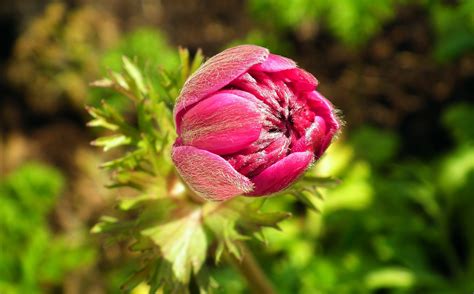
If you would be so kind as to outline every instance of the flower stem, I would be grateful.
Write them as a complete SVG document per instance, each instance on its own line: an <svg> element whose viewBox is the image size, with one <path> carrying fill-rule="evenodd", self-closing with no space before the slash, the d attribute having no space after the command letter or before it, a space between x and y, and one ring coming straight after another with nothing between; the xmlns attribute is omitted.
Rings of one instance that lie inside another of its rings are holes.
<svg viewBox="0 0 474 294"><path fill-rule="evenodd" d="M236 268L242 275L246 280L249 287L252 292L257 294L277 294L274 290L273 286L256 260L251 251L243 242L242 242L238 244L241 249L242 255L242 259L238 260L237 258L230 254L229 255L232 263Z"/></svg>

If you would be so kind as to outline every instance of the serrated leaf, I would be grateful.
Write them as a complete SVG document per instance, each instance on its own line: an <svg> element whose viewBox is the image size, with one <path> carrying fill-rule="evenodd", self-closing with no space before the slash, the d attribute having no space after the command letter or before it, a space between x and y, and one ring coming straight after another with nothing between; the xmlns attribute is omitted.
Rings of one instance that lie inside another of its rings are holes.
<svg viewBox="0 0 474 294"><path fill-rule="evenodd" d="M315 211L316 212L320 212L320 209L317 207L312 198L312 196L308 195L308 192L304 191L295 191L291 193L294 196L300 201L307 207L310 209Z"/></svg>
<svg viewBox="0 0 474 294"><path fill-rule="evenodd" d="M319 177L307 175L303 177L302 181L306 183L311 184L317 187L334 187L340 184L342 180L329 177Z"/></svg>
<svg viewBox="0 0 474 294"><path fill-rule="evenodd" d="M115 183L109 186L114 188L114 185L125 186L129 186L137 189L143 191L148 187L154 184L158 184L162 182L162 181L152 176L148 172L137 170L118 170L113 176Z"/></svg>
<svg viewBox="0 0 474 294"><path fill-rule="evenodd" d="M217 247L215 253L215 263L218 264L220 263L222 255L225 249L225 245L224 242L220 241L218 242L217 243Z"/></svg>
<svg viewBox="0 0 474 294"><path fill-rule="evenodd" d="M160 74L161 84L164 88L169 88L174 85L174 80L175 80L168 71L164 70L161 70Z"/></svg>
<svg viewBox="0 0 474 294"><path fill-rule="evenodd" d="M144 160L143 155L144 157L144 150L139 149L132 152L128 152L125 156L109 161L106 162L100 165L101 168L110 169L120 168L124 168L132 170L137 169L138 165L139 167L140 162Z"/></svg>
<svg viewBox="0 0 474 294"><path fill-rule="evenodd" d="M146 89L144 80L143 76L141 72L134 63L131 62L126 56L122 56L122 60L123 64L125 70L131 78L134 84L140 93L145 94L147 93L147 89Z"/></svg>
<svg viewBox="0 0 474 294"><path fill-rule="evenodd" d="M263 230L258 230L260 231L256 231L253 235L257 240L265 244L268 244L268 241L265 235Z"/></svg>
<svg viewBox="0 0 474 294"><path fill-rule="evenodd" d="M116 125L108 122L104 119L103 118L100 118L89 121L87 124L87 126L92 127L102 127L109 130L116 131L119 127Z"/></svg>
<svg viewBox="0 0 474 294"><path fill-rule="evenodd" d="M154 244L150 238L146 237L140 237L131 245L130 246L130 250L135 251L141 251L148 250L153 248Z"/></svg>
<svg viewBox="0 0 474 294"><path fill-rule="evenodd" d="M190 75L194 73L203 63L204 59L204 56L201 49L198 49L193 59L193 61L190 68Z"/></svg>
<svg viewBox="0 0 474 294"><path fill-rule="evenodd" d="M189 74L190 69L189 64L189 52L187 49L179 47L179 55L181 67L181 80L184 81L186 80L190 73Z"/></svg>
<svg viewBox="0 0 474 294"><path fill-rule="evenodd" d="M214 291L218 286L217 282L211 277L206 267L204 267L197 273L196 274L196 282L199 289L199 293L202 294L210 294L214 293Z"/></svg>
<svg viewBox="0 0 474 294"><path fill-rule="evenodd" d="M316 196L318 199L323 200L325 199L324 195L317 189L313 189L311 192L315 195L313 196Z"/></svg>
<svg viewBox="0 0 474 294"><path fill-rule="evenodd" d="M149 282L150 287L149 292L151 294L156 294L161 289L160 293L188 293L181 283L175 280L172 269L171 264L165 260L161 259L155 261L150 275ZM178 291L180 292L173 292Z"/></svg>
<svg viewBox="0 0 474 294"><path fill-rule="evenodd" d="M227 238L225 240L224 238L225 247L230 254L234 256L237 260L241 261L242 259L242 252L235 240L231 240Z"/></svg>
<svg viewBox="0 0 474 294"><path fill-rule="evenodd" d="M253 212L243 216L243 222L248 223L246 224L251 224L257 227L271 227L277 229L279 229L278 223L290 217L291 217L291 213L287 212L268 212L264 213L260 212Z"/></svg>
<svg viewBox="0 0 474 294"><path fill-rule="evenodd" d="M201 222L201 209L196 209L178 218L163 224L142 231L143 235L148 236L159 246L165 260L171 263L173 272L178 280L183 283L188 284L192 270L195 272L199 271L206 257L207 245L207 240Z"/></svg>
<svg viewBox="0 0 474 294"><path fill-rule="evenodd" d="M236 229L236 222L238 215L234 217L229 213L227 219L224 214L217 213L213 215L209 214L205 217L206 225L213 233L217 240L217 247L215 257L215 262L219 263L223 252L226 250L231 254L235 256L237 259L241 259L241 253L236 243L238 241L245 240L249 238L239 233Z"/></svg>
<svg viewBox="0 0 474 294"><path fill-rule="evenodd" d="M94 87L105 88L109 88L113 87L114 83L113 81L108 78L102 78L104 79L97 80L90 83L89 85Z"/></svg>
<svg viewBox="0 0 474 294"><path fill-rule="evenodd" d="M132 223L123 221L119 221L116 218L108 216L102 216L99 222L91 229L91 233L110 233L119 232L123 231L128 232L129 230L133 225Z"/></svg>
<svg viewBox="0 0 474 294"><path fill-rule="evenodd" d="M106 117L107 116L105 112L96 108L88 106L86 106L86 110L94 119L88 122L86 126L93 127L101 127L112 130L117 130L118 126L108 121Z"/></svg>
<svg viewBox="0 0 474 294"><path fill-rule="evenodd" d="M117 207L121 210L125 210L123 211L134 209L141 205L152 197L152 196L145 194L129 198L125 198L121 199Z"/></svg>
<svg viewBox="0 0 474 294"><path fill-rule="evenodd" d="M106 151L119 146L130 144L131 140L131 138L121 134L119 135L114 135L105 137L101 137L93 141L91 144L95 146L99 146L103 147L103 150Z"/></svg>
<svg viewBox="0 0 474 294"><path fill-rule="evenodd" d="M128 293L138 286L140 283L146 280L150 270L150 266L149 265L134 273L121 285L120 290L124 292L124 293Z"/></svg>
<svg viewBox="0 0 474 294"><path fill-rule="evenodd" d="M109 70L109 74L115 83L120 87L126 90L130 90L128 83L122 74Z"/></svg>
<svg viewBox="0 0 474 294"><path fill-rule="evenodd" d="M122 125L125 124L125 120L122 114L118 112L118 110L114 107L109 104L104 100L101 100L101 104L103 111L105 117L106 117L115 123Z"/></svg>

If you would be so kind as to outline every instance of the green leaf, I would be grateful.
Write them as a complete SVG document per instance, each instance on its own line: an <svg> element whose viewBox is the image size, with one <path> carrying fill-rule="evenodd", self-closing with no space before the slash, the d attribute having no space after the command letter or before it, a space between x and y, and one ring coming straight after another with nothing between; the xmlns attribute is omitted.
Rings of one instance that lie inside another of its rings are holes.
<svg viewBox="0 0 474 294"><path fill-rule="evenodd" d="M91 229L91 233L98 233L111 232L116 230L122 226L119 224L118 223L118 219L115 218L110 216L102 216L99 222Z"/></svg>
<svg viewBox="0 0 474 294"><path fill-rule="evenodd" d="M130 246L130 250L135 251L142 251L149 250L153 249L154 244L150 238L146 237L140 237L131 245Z"/></svg>
<svg viewBox="0 0 474 294"><path fill-rule="evenodd" d="M204 60L204 56L201 49L198 49L196 53L192 62L190 70L190 74L192 74L203 64Z"/></svg>
<svg viewBox="0 0 474 294"><path fill-rule="evenodd" d="M105 88L109 88L113 87L114 83L111 79L107 78L102 78L102 79L91 82L89 85L94 87Z"/></svg>
<svg viewBox="0 0 474 294"><path fill-rule="evenodd" d="M254 212L243 215L241 221L247 225L250 225L257 230L263 227L269 227L279 229L278 223L290 217L291 217L291 213L278 211L276 212L262 212L254 211Z"/></svg>
<svg viewBox="0 0 474 294"><path fill-rule="evenodd" d="M198 272L200 269L206 257L207 243L206 236L201 223L201 215L202 213L200 209L195 209L177 218L163 224L142 231L143 235L148 236L159 246L165 260L171 264L173 272L178 280L185 284L189 282L191 271Z"/></svg>
<svg viewBox="0 0 474 294"><path fill-rule="evenodd" d="M86 126L93 127L102 127L109 130L116 131L119 127L119 126L115 124L108 121L107 120L104 116L105 116L105 113L96 108L92 107L87 107L86 105L86 109L90 115L94 117L94 119L88 122Z"/></svg>
<svg viewBox="0 0 474 294"><path fill-rule="evenodd" d="M190 55L188 50L180 47L179 50L179 54L181 66L181 80L184 81L185 81L190 74L189 59Z"/></svg>
<svg viewBox="0 0 474 294"><path fill-rule="evenodd" d="M408 270L403 268L391 267L387 267L376 270L368 274L365 279L365 283L369 289L388 288L407 288L412 286L415 282L415 276L412 272Z"/></svg>
<svg viewBox="0 0 474 294"><path fill-rule="evenodd" d="M127 145L131 143L131 138L121 134L119 135L115 135L104 137L99 138L93 141L91 144L95 146L102 146L104 151L107 151L113 148L124 145Z"/></svg>
<svg viewBox="0 0 474 294"><path fill-rule="evenodd" d="M141 72L134 63L133 63L125 56L123 56L122 59L123 65L126 72L128 73L137 89L139 92L139 94L147 94L147 89L146 89L143 76Z"/></svg>
<svg viewBox="0 0 474 294"><path fill-rule="evenodd" d="M133 197L127 198L125 198L120 200L118 207L122 210L128 210L135 209L143 204L148 200L154 196L144 194Z"/></svg>
<svg viewBox="0 0 474 294"><path fill-rule="evenodd" d="M196 282L199 289L199 293L202 294L211 294L215 292L215 290L218 286L217 282L213 279L212 278L206 268L207 267L203 267L196 275Z"/></svg>
<svg viewBox="0 0 474 294"><path fill-rule="evenodd" d="M329 187L327 188L338 186L341 182L341 180L330 177L317 177L309 175L307 175L303 177L302 181L305 185L306 184L312 185L318 187Z"/></svg>
<svg viewBox="0 0 474 294"><path fill-rule="evenodd" d="M114 82L121 88L122 88L125 90L130 90L130 87L124 76L121 74L113 71L109 71L109 74Z"/></svg>
<svg viewBox="0 0 474 294"><path fill-rule="evenodd" d="M295 191L291 193L294 196L300 201L307 207L310 209L315 211L316 212L320 212L320 210L317 206L313 198L308 192L304 191Z"/></svg>
<svg viewBox="0 0 474 294"><path fill-rule="evenodd" d="M134 273L122 284L120 288L124 293L128 293L138 286L142 281L146 280L149 274L150 269L151 265L147 265L147 266L138 271Z"/></svg>

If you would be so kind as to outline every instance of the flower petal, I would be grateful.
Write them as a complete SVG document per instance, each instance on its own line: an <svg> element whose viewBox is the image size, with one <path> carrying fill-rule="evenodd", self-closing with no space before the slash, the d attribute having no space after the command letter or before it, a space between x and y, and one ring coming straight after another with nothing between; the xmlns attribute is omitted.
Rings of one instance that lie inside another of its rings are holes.
<svg viewBox="0 0 474 294"><path fill-rule="evenodd" d="M311 151L315 153L316 159L320 157L324 151L321 148L325 140L326 136L326 124L324 120L320 116L316 116L313 123L306 130L305 134L297 140L295 144L292 146L291 151L294 152Z"/></svg>
<svg viewBox="0 0 474 294"><path fill-rule="evenodd" d="M313 91L306 94L307 100L311 108L317 115L322 117L326 124L326 135L324 140L321 145L321 148L319 152L321 154L325 151L331 142L333 138L337 133L341 127L341 124L335 113L333 105L323 96L317 91Z"/></svg>
<svg viewBox="0 0 474 294"><path fill-rule="evenodd" d="M220 155L234 153L248 146L259 138L262 127L263 117L256 104L251 101L236 95L224 92L225 93L218 93L201 101L183 115L182 120L181 133L181 137L183 145L189 145L215 153Z"/></svg>
<svg viewBox="0 0 474 294"><path fill-rule="evenodd" d="M251 180L255 184L255 188L252 192L245 194L249 196L259 196L271 194L282 190L286 188L305 172L305 171L311 164L314 158L312 152L297 152L291 154L267 168Z"/></svg>
<svg viewBox="0 0 474 294"><path fill-rule="evenodd" d="M278 73L284 80L292 83L295 90L300 91L312 91L316 89L319 83L313 75L306 71L300 68L295 68L293 69L285 70Z"/></svg>
<svg viewBox="0 0 474 294"><path fill-rule="evenodd" d="M246 177L237 172L228 162L221 157L210 152L193 147L187 146L174 146L172 153L172 158L178 171L184 180L190 187L195 192L200 196L208 200L215 200L219 201L228 199L241 194L248 193L253 190L253 183Z"/></svg>
<svg viewBox="0 0 474 294"><path fill-rule="evenodd" d="M263 62L259 64L253 66L252 69L253 70L268 72L275 72L296 68L296 63L292 60L279 55L271 54L269 54L268 58Z"/></svg>
<svg viewBox="0 0 474 294"><path fill-rule="evenodd" d="M252 145L238 153L225 158L238 172L248 177L251 177L260 174L260 172L285 157L290 143L289 139L283 133L273 133L280 135L274 138L269 144L265 142L262 147L262 137ZM258 144L260 140L260 147L257 151L251 151L257 147L253 145Z"/></svg>
<svg viewBox="0 0 474 294"><path fill-rule="evenodd" d="M317 91L314 91L306 93L306 98L311 108L317 115L321 116L325 120L327 125L330 130L334 129L337 131L340 127L340 123L336 116L334 112L334 106L322 95Z"/></svg>
<svg viewBox="0 0 474 294"><path fill-rule="evenodd" d="M244 73L251 67L256 64L261 63L266 60L269 54L268 49L253 45L242 45L225 50L211 58L188 79L184 85L177 102L174 111L175 122L178 130L178 135L180 132L180 126L181 112L195 103L199 101L208 95L224 87L234 79Z"/></svg>

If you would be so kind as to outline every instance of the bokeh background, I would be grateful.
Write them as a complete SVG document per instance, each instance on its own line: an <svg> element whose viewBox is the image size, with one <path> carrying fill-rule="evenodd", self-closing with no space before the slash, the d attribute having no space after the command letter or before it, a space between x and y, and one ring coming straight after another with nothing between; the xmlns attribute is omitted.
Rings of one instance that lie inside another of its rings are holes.
<svg viewBox="0 0 474 294"><path fill-rule="evenodd" d="M108 176L98 168L105 155L88 144L99 133L85 126L89 118L83 106L96 104L109 94L89 87L88 83L101 77L108 68L119 69L121 55L134 57L147 66L171 68L177 64L176 46L188 47L194 53L199 47L210 56L229 46L241 43L259 44L295 60L319 79L320 89L342 112L346 125L343 133L316 168L321 175L332 175L342 179L342 185L326 190L320 213L310 212L292 199L272 199L266 202L272 209L291 210L295 216L282 224L282 231L267 230L268 245L251 243L262 265L280 293L473 293L474 283L474 0L293 0L217 0L63 1L5 0L0 3L0 113L1 131L0 154L0 293L117 293L120 285L136 267L132 254L126 250L127 244L109 245L89 231L101 214L113 211L114 192L104 189ZM212 274L221 286L220 293L247 293L245 282L231 267L222 264Z"/></svg>

